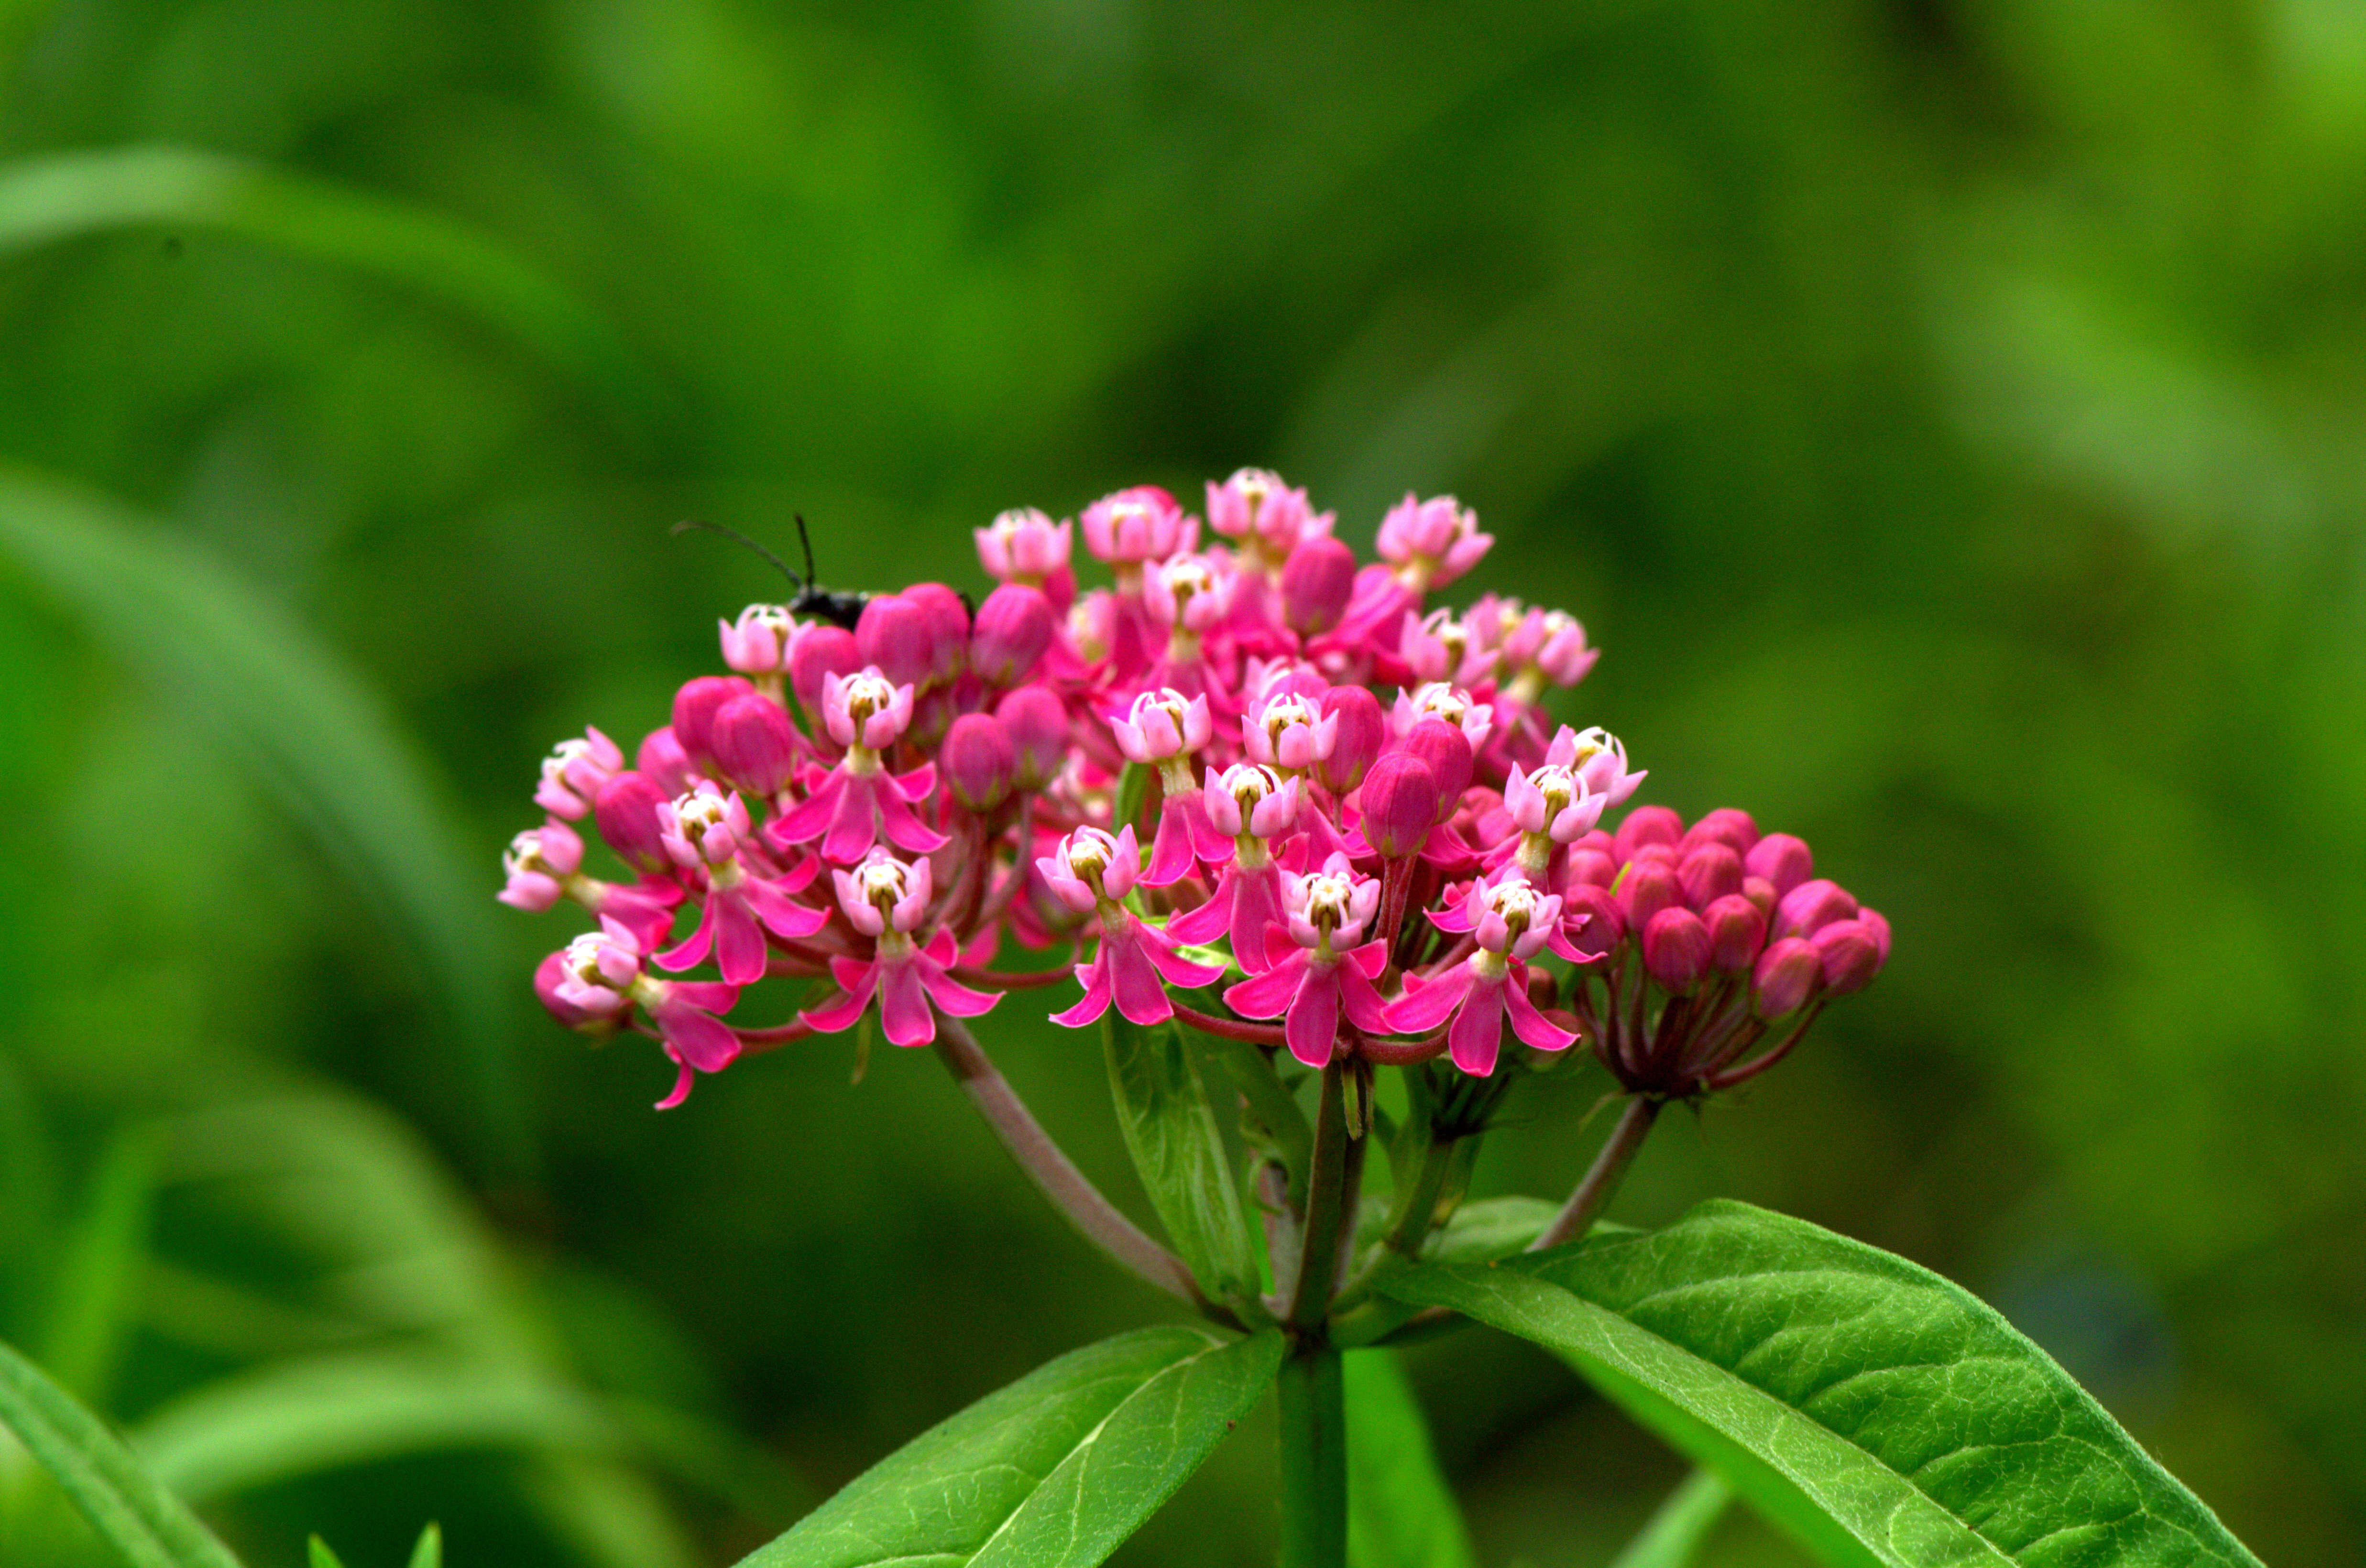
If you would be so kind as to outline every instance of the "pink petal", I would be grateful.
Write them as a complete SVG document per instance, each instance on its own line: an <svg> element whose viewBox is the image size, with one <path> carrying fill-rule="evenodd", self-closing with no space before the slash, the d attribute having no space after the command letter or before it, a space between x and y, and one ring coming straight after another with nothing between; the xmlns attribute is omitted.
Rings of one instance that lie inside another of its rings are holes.
<svg viewBox="0 0 2366 1568"><path fill-rule="evenodd" d="M1104 940L1102 952L1097 952L1092 963L1076 965L1074 973L1085 991L1083 998L1070 1009L1051 1015L1051 1021L1071 1028L1081 1027L1098 1019L1110 1003L1111 992L1105 959L1105 950L1108 945Z"/></svg>
<svg viewBox="0 0 2366 1568"><path fill-rule="evenodd" d="M1336 971L1343 1002L1349 1019L1358 1028L1369 1034L1381 1035L1396 1032L1390 1008L1368 978L1354 962L1338 965Z"/></svg>
<svg viewBox="0 0 2366 1568"><path fill-rule="evenodd" d="M683 1061L704 1072L719 1071L737 1057L741 1048L737 1035L715 1017L688 1004L678 1002L658 1008L655 1020L666 1042L674 1047Z"/></svg>
<svg viewBox="0 0 2366 1568"><path fill-rule="evenodd" d="M799 904L786 898L778 885L752 877L740 889L750 910L764 925L784 939L795 940L816 933L829 922L827 910Z"/></svg>
<svg viewBox="0 0 2366 1568"><path fill-rule="evenodd" d="M1311 963L1301 949L1296 964L1286 958L1263 974L1230 986L1223 993L1225 1004L1243 1017L1269 1018L1281 1015L1294 998Z"/></svg>
<svg viewBox="0 0 2366 1568"><path fill-rule="evenodd" d="M1491 1076L1498 1052L1504 1013L1500 999L1504 989L1500 982L1474 986L1448 1028L1449 1051L1456 1067L1473 1076Z"/></svg>
<svg viewBox="0 0 2366 1568"><path fill-rule="evenodd" d="M1219 832L1208 815L1202 796L1195 794L1183 797L1179 806L1193 839L1198 857L1212 865L1223 864L1233 858L1236 847L1232 838Z"/></svg>
<svg viewBox="0 0 2366 1568"><path fill-rule="evenodd" d="M905 800L892 789L877 790L876 801L885 836L899 847L917 854L930 853L944 846L951 841L946 836L934 831L919 821Z"/></svg>
<svg viewBox="0 0 2366 1568"><path fill-rule="evenodd" d="M807 798L764 825L763 835L768 842L783 846L803 843L818 835L828 826L844 792L849 776L834 769L814 783Z"/></svg>
<svg viewBox="0 0 2366 1568"><path fill-rule="evenodd" d="M936 765L930 761L903 774L894 776L894 792L899 794L904 801L917 805L926 800L935 790L937 779Z"/></svg>
<svg viewBox="0 0 2366 1568"><path fill-rule="evenodd" d="M1220 875L1214 890L1207 901L1192 910L1172 916L1165 928L1170 939L1193 945L1204 944L1225 931L1229 925L1231 906L1236 881L1235 870L1228 866Z"/></svg>
<svg viewBox="0 0 2366 1568"><path fill-rule="evenodd" d="M1554 1024L1536 1008L1527 993L1525 967L1516 964L1512 967L1510 980L1504 988L1504 1000L1515 1035L1525 1043L1538 1049L1557 1050L1565 1048L1574 1042L1576 1035Z"/></svg>
<svg viewBox="0 0 2366 1568"><path fill-rule="evenodd" d="M912 967L919 975L929 995L942 1011L958 1017L979 1016L990 1011L1001 999L999 994L975 990L961 984L945 973L942 965L924 957L913 961Z"/></svg>
<svg viewBox="0 0 2366 1568"><path fill-rule="evenodd" d="M833 862L851 865L860 860L873 844L876 827L877 776L839 775L842 784L822 846L822 857Z"/></svg>
<svg viewBox="0 0 2366 1568"><path fill-rule="evenodd" d="M707 1012L721 1014L728 1012L736 1005L740 988L737 985L710 981L671 982L670 994L673 999Z"/></svg>
<svg viewBox="0 0 2366 1568"><path fill-rule="evenodd" d="M682 1103L689 1096L695 1079L692 1069L677 1059L677 1079L671 1091L653 1106L659 1111L670 1110Z"/></svg>
<svg viewBox="0 0 2366 1568"><path fill-rule="evenodd" d="M764 977L768 947L755 916L739 894L742 889L727 893L718 890L710 897L708 911L715 926L715 946L718 969L725 982L736 985L751 984Z"/></svg>
<svg viewBox="0 0 2366 1568"><path fill-rule="evenodd" d="M1281 915L1278 869L1270 865L1259 870L1238 873L1231 905L1229 927L1234 957L1245 972L1257 973L1268 967L1265 946L1266 928L1279 922Z"/></svg>
<svg viewBox="0 0 2366 1568"><path fill-rule="evenodd" d="M880 997L883 1031L891 1043L899 1047L914 1047L928 1044L934 1040L935 1024L921 980L912 962L888 966L883 980Z"/></svg>
<svg viewBox="0 0 2366 1568"><path fill-rule="evenodd" d="M1211 983L1225 972L1225 966L1200 964L1184 958L1174 951L1172 942L1163 934L1136 921L1132 924L1132 932L1145 951L1151 964L1170 982L1187 989L1196 989Z"/></svg>
<svg viewBox="0 0 2366 1568"><path fill-rule="evenodd" d="M1336 969L1328 971L1310 969L1285 1022L1285 1036L1293 1056L1307 1067L1321 1068L1330 1060L1335 1041L1340 999L1339 980Z"/></svg>
<svg viewBox="0 0 2366 1568"><path fill-rule="evenodd" d="M806 1010L799 1014L802 1020L818 1032L837 1033L855 1025L877 987L879 965L874 961L864 963L844 958L831 959L832 976L845 994L817 1010Z"/></svg>
<svg viewBox="0 0 2366 1568"><path fill-rule="evenodd" d="M1440 1025L1469 992L1476 980L1466 960L1437 978L1422 982L1413 974L1405 976L1406 993L1389 1009L1390 1023L1396 1032L1411 1034L1425 1033Z"/></svg>
<svg viewBox="0 0 2366 1568"><path fill-rule="evenodd" d="M1347 952L1344 957L1368 979L1377 980L1386 969L1388 961L1388 945L1384 940L1375 939Z"/></svg>
<svg viewBox="0 0 2366 1568"><path fill-rule="evenodd" d="M1140 941L1105 938L1102 945L1110 974L1115 1003L1121 1015L1139 1025L1160 1024L1172 1017L1172 1007L1158 972Z"/></svg>
<svg viewBox="0 0 2366 1568"><path fill-rule="evenodd" d="M723 901L711 894L697 926L689 938L673 948L655 955L652 961L660 969L671 972L685 970L703 961L709 952L715 938L717 905Z"/></svg>
<svg viewBox="0 0 2366 1568"><path fill-rule="evenodd" d="M1150 867L1140 879L1141 885L1155 888L1168 886L1189 873L1196 863L1191 833L1182 810L1185 798L1170 797L1163 803Z"/></svg>

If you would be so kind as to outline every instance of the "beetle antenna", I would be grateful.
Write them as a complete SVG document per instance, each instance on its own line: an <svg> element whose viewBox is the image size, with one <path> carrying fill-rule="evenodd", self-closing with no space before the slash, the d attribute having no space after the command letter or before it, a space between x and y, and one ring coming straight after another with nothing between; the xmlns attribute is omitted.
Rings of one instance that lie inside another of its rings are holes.
<svg viewBox="0 0 2366 1568"><path fill-rule="evenodd" d="M779 571L802 591L810 584L810 577L802 579L775 554L762 544L744 534L725 526L699 520L686 519L673 524L669 532L675 537L690 531L703 531L718 534L733 541L752 552ZM811 555L809 543L806 550L807 561L810 568ZM799 522L801 537L804 531L801 518Z"/></svg>
<svg viewBox="0 0 2366 1568"><path fill-rule="evenodd" d="M803 548L806 566L805 585L810 588L817 579L813 551L806 524L801 513L793 513Z"/></svg>

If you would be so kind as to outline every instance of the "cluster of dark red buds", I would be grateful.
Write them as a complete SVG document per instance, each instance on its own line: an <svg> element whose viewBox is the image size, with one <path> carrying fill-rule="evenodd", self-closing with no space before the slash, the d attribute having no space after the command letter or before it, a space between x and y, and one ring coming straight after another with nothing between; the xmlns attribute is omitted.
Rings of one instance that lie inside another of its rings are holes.
<svg viewBox="0 0 2366 1568"><path fill-rule="evenodd" d="M1343 1058L1406 1065L1446 1054L1467 1074L1493 1073L1505 1031L1538 1053L1588 1040L1625 1086L1658 1097L1693 1096L1741 1082L1788 1050L1828 998L1864 987L1887 958L1887 924L1811 870L1807 846L1725 810L1685 828L1663 807L1634 809L1613 834L1597 826L1642 780L1615 737L1552 723L1543 696L1581 680L1597 657L1573 618L1486 594L1461 610L1425 603L1482 559L1493 541L1452 498L1403 500L1380 524L1377 562L1360 566L1324 514L1271 474L1247 469L1207 488L1206 526L1155 487L1117 491L1067 521L1016 510L975 532L979 559L998 584L975 609L938 583L870 598L852 630L758 604L719 627L725 674L691 679L632 759L596 729L555 749L535 798L549 819L513 842L502 901L533 911L571 900L599 924L540 966L536 991L561 1023L599 1036L630 1027L657 1039L679 1070L666 1106L746 1051L855 1027L870 1012L895 1045L931 1042L941 1015L982 1014L1007 992L1065 976L995 969L1003 942L1074 947L1082 998L1053 1017L1081 1027L1112 1008L1140 1025L1169 1020L1288 1048L1311 1067ZM727 1024L748 987L779 976L811 988L794 1019L768 1028ZM603 882L582 870L586 817L631 876ZM1070 562L1076 526L1112 583L1080 590ZM712 962L716 980L670 979Z"/></svg>

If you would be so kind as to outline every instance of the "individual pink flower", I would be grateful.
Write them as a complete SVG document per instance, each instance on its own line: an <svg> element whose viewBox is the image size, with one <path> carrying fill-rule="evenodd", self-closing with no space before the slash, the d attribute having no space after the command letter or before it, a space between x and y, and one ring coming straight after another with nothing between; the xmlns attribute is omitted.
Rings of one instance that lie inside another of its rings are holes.
<svg viewBox="0 0 2366 1568"><path fill-rule="evenodd" d="M1547 764L1567 767L1579 777L1589 792L1603 795L1606 810L1623 805L1648 774L1648 770L1629 771L1624 745L1599 726L1578 733L1564 725L1557 733L1547 752Z"/></svg>
<svg viewBox="0 0 2366 1568"><path fill-rule="evenodd" d="M1276 932L1285 932L1295 946L1272 961L1265 972L1230 987L1224 993L1227 1005L1245 1018L1286 1017L1284 1036L1295 1058L1313 1068L1330 1061L1342 1010L1357 1028L1373 1034L1390 1034L1389 1010L1372 983L1387 968L1387 945L1380 940L1358 944L1379 905L1380 884L1354 872L1345 854L1332 856L1318 873L1282 878L1283 925L1268 928L1267 944L1271 948Z"/></svg>
<svg viewBox="0 0 2366 1568"><path fill-rule="evenodd" d="M1468 690L1445 681L1429 681L1409 690L1400 690L1391 713L1391 726L1400 736L1408 734L1423 718L1438 718L1459 729L1475 752L1483 746L1493 729L1493 711L1492 705L1476 701Z"/></svg>
<svg viewBox="0 0 2366 1568"><path fill-rule="evenodd" d="M1410 491L1402 503L1391 510L1380 525L1377 543L1378 553L1395 568L1400 581L1417 594L1446 586L1470 569L1491 548L1493 537L1478 532L1476 515L1448 496L1420 501Z"/></svg>
<svg viewBox="0 0 2366 1568"><path fill-rule="evenodd" d="M1279 607L1285 625L1301 637L1317 638L1337 625L1352 600L1357 565L1351 548L1335 538L1325 535L1310 538L1292 551L1281 568L1279 582Z"/></svg>
<svg viewBox="0 0 2366 1568"><path fill-rule="evenodd" d="M1268 967L1264 936L1267 925L1279 922L1281 912L1280 869L1275 863L1268 842L1294 825L1300 810L1300 779L1284 779L1270 767L1245 763L1209 772L1200 798L1213 829L1231 840L1222 857L1205 857L1223 868L1207 902L1168 921L1168 933L1178 940L1198 945L1229 931L1234 960L1249 974L1260 973Z"/></svg>
<svg viewBox="0 0 2366 1568"><path fill-rule="evenodd" d="M1470 630L1454 610L1440 607L1417 620L1406 618L1396 652L1413 679L1419 684L1461 680L1471 648Z"/></svg>
<svg viewBox="0 0 2366 1568"><path fill-rule="evenodd" d="M1190 989L1208 985L1222 975L1223 966L1199 964L1176 953L1176 938L1144 922L1121 902L1137 879L1139 850L1130 823L1114 835L1092 827L1078 828L1059 843L1053 854L1034 863L1051 894L1075 913L1092 916L1099 939L1093 958L1074 969L1086 995L1074 1007L1053 1015L1053 1021L1076 1028L1098 1020L1113 1001L1121 1015L1140 1025L1166 1022L1174 1014L1163 980Z"/></svg>
<svg viewBox="0 0 2366 1568"><path fill-rule="evenodd" d="M1049 589L1053 579L1069 572L1074 525L1066 520L1054 523L1045 513L1031 508L1008 510L998 515L988 527L973 531L979 560L986 572L998 581Z"/></svg>
<svg viewBox="0 0 2366 1568"><path fill-rule="evenodd" d="M1320 689L1311 697L1297 689L1284 688L1267 698L1243 727L1243 744L1250 760L1290 774L1303 773L1330 756L1336 744L1340 722L1336 713L1326 714L1322 711Z"/></svg>
<svg viewBox="0 0 2366 1568"><path fill-rule="evenodd" d="M1136 592L1141 566L1197 546L1198 521L1186 515L1168 491L1153 485L1119 490L1087 506L1079 520L1088 552L1114 568L1122 592Z"/></svg>
<svg viewBox="0 0 2366 1568"><path fill-rule="evenodd" d="M794 878L778 881L750 869L740 856L753 835L748 812L737 792L726 796L706 783L658 809L662 844L679 867L705 872L707 890L699 925L686 941L654 957L658 966L674 972L693 968L713 951L725 981L738 986L751 983L763 977L769 959L764 930L792 942L813 935L828 922L826 911L794 902L788 895L815 874L810 861Z"/></svg>
<svg viewBox="0 0 2366 1568"><path fill-rule="evenodd" d="M646 949L662 941L672 921L672 908L683 896L678 884L656 880L637 889L608 883L581 874L582 841L571 827L556 819L515 835L502 859L506 883L496 898L513 907L533 913L547 911L562 898L572 899L596 916L614 917L628 926Z"/></svg>
<svg viewBox="0 0 2366 1568"><path fill-rule="evenodd" d="M941 926L924 945L912 936L924 922L933 889L929 861L924 857L906 865L882 848L874 848L851 870L832 870L839 905L858 932L873 938L873 955L868 961L842 956L830 958L830 973L843 994L824 1007L801 1013L802 1021L819 1032L838 1032L852 1025L877 995L883 1032L893 1045L910 1047L933 1042L936 1031L931 1003L954 1016L976 1016L992 1009L1000 996L963 986L946 972L959 958L953 933Z"/></svg>
<svg viewBox="0 0 2366 1568"><path fill-rule="evenodd" d="M1279 476L1265 470L1243 467L1221 485L1210 481L1206 487L1208 523L1212 531L1244 547L1258 566L1269 572L1278 570L1303 541L1329 536L1335 522L1334 513L1313 513L1305 490L1288 487Z"/></svg>
<svg viewBox="0 0 2366 1568"><path fill-rule="evenodd" d="M645 950L628 927L613 918L603 918L601 931L578 936L559 957L563 974L552 990L555 1000L590 1018L621 1018L635 1005L644 1012L659 1033L664 1052L679 1068L674 1090L657 1104L659 1110L671 1109L688 1097L694 1071L716 1073L735 1059L741 1047L738 1036L716 1016L736 1005L739 988L733 983L663 981L644 973Z"/></svg>
<svg viewBox="0 0 2366 1568"><path fill-rule="evenodd" d="M1175 636L1191 638L1187 657L1198 657L1197 638L1221 622L1230 605L1235 586L1235 573L1212 555L1178 554L1144 571L1144 601L1155 622Z"/></svg>
<svg viewBox="0 0 2366 1568"><path fill-rule="evenodd" d="M1478 945L1470 957L1435 978L1406 977L1407 993L1390 1010L1390 1023L1400 1033L1425 1034L1449 1019L1448 1044L1455 1066L1475 1077L1493 1073L1504 1017L1508 1013L1515 1036L1536 1049L1560 1050L1577 1038L1539 1012L1527 996L1527 960L1549 944L1565 958L1581 958L1561 935L1560 899L1540 892L1515 873L1474 882L1460 909L1431 919L1444 929L1470 932Z"/></svg>
<svg viewBox="0 0 2366 1568"><path fill-rule="evenodd" d="M1608 802L1606 795L1589 790L1583 775L1568 766L1549 763L1531 770L1509 769L1504 792L1504 810L1515 831L1488 856L1491 870L1509 865L1537 886L1556 893L1568 859L1564 850L1594 828Z"/></svg>
<svg viewBox="0 0 2366 1568"><path fill-rule="evenodd" d="M776 684L788 661L800 626L786 608L774 604L751 604L743 609L736 622L717 622L723 661L727 667L748 677L772 677Z"/></svg>
<svg viewBox="0 0 2366 1568"><path fill-rule="evenodd" d="M875 666L851 677L828 676L824 681L823 711L828 735L847 749L833 769L808 766L802 779L808 797L765 824L764 842L780 848L820 839L822 858L841 866L857 863L881 836L910 853L929 853L943 847L948 840L920 821L912 808L925 801L935 787L935 767L928 763L899 776L886 771L880 754L902 734L913 713L913 688L889 682Z"/></svg>
<svg viewBox="0 0 2366 1568"><path fill-rule="evenodd" d="M1121 754L1131 762L1158 767L1163 788L1161 812L1149 868L1140 879L1146 887L1167 887L1189 872L1200 857L1215 860L1230 852L1230 841L1210 823L1189 760L1209 744L1212 732L1209 699L1204 693L1189 698L1168 687L1139 693L1124 716L1110 720L1111 732Z"/></svg>
<svg viewBox="0 0 2366 1568"><path fill-rule="evenodd" d="M556 816L570 821L580 820L589 811L601 787L625 767L621 748L596 728L588 727L583 737L561 740L541 765L540 782L534 796L535 803Z"/></svg>

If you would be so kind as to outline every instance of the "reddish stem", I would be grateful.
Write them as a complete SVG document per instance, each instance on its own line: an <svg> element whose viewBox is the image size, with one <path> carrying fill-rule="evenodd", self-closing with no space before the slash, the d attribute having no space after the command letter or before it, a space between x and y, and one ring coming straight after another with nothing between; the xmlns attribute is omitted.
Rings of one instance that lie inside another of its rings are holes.
<svg viewBox="0 0 2366 1568"><path fill-rule="evenodd" d="M1279 1046L1287 1043L1282 1026L1254 1023L1205 1014L1186 1004L1170 1000L1175 1016L1183 1022L1211 1035L1265 1046Z"/></svg>
<svg viewBox="0 0 2366 1568"><path fill-rule="evenodd" d="M962 983L982 990L997 991L1006 991L1036 989L1055 985L1072 978L1072 969L1065 968L1041 971L1006 972L956 966L949 971L952 977Z"/></svg>
<svg viewBox="0 0 2366 1568"><path fill-rule="evenodd" d="M1400 1042L1363 1036L1357 1052L1366 1059L1383 1065L1410 1066L1431 1059L1444 1053L1448 1047L1447 1033L1441 1029L1417 1041Z"/></svg>

